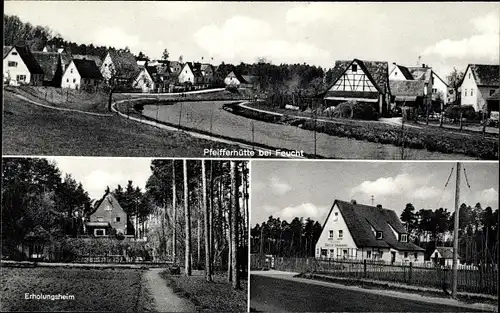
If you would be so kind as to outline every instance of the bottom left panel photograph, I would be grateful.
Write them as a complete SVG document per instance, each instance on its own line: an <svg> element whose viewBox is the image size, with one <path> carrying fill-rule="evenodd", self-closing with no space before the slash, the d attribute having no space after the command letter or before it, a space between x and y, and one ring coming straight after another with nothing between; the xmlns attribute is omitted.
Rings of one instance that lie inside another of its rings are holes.
<svg viewBox="0 0 500 313"><path fill-rule="evenodd" d="M4 157L2 161L1 252L1 291L2 311L122 311L184 312L205 311L244 312L248 310L248 245L249 195L250 186L248 161L228 160L74 157Z"/></svg>

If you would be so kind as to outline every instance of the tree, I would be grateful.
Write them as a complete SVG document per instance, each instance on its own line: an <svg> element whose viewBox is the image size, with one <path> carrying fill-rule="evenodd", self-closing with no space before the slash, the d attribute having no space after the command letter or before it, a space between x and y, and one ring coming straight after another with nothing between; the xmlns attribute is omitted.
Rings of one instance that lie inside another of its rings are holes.
<svg viewBox="0 0 500 313"><path fill-rule="evenodd" d="M206 174L205 161L203 160L201 161L202 169L202 190L203 198L202 207L204 215L204 225L205 259L205 275L208 282L212 281L210 259L211 261L211 249L210 244L209 227L212 225L209 225L209 210L207 204L207 189Z"/></svg>
<svg viewBox="0 0 500 313"><path fill-rule="evenodd" d="M177 261L176 257L177 249L177 242L176 244L177 236L177 229L176 225L177 225L176 194L176 189L175 168L175 160L172 160L172 204L173 216L172 220L173 232L173 237L172 241L173 247L173 260L175 264Z"/></svg>
<svg viewBox="0 0 500 313"><path fill-rule="evenodd" d="M185 221L185 273L187 276L191 276L191 219L189 205L188 179L187 170L187 160L183 158L183 166L184 188L184 199Z"/></svg>
<svg viewBox="0 0 500 313"><path fill-rule="evenodd" d="M417 227L417 219L414 206L410 203L407 203L400 217L401 221L403 222L408 233L411 234L413 230Z"/></svg>
<svg viewBox="0 0 500 313"><path fill-rule="evenodd" d="M231 179L231 229L231 264L232 270L233 284L232 285L234 289L240 289L240 282L238 260L238 231L239 211L237 207L238 200L237 195L237 180L236 161L230 161Z"/></svg>
<svg viewBox="0 0 500 313"><path fill-rule="evenodd" d="M169 56L170 56L168 50L166 49L165 48L162 54L162 60L168 60Z"/></svg>
<svg viewBox="0 0 500 313"><path fill-rule="evenodd" d="M137 57L139 59L144 60L148 60L149 62L150 58L141 51L140 51Z"/></svg>

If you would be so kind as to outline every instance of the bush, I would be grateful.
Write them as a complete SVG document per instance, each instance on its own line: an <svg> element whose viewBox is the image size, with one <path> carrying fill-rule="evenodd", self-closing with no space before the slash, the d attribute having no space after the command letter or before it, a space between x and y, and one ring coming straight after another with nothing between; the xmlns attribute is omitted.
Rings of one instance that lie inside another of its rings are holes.
<svg viewBox="0 0 500 313"><path fill-rule="evenodd" d="M352 118L364 120L376 120L379 118L379 114L371 104L367 103L360 102L354 101L346 101L348 102L341 103L335 108L332 114L335 117L348 118Z"/></svg>
<svg viewBox="0 0 500 313"><path fill-rule="evenodd" d="M464 118L468 120L475 120L479 118L480 121L482 117L482 116L480 112L475 112L474 108L470 105L460 106L462 105L451 105L446 108L444 112L444 116L451 119L458 120L460 119L460 115L462 114L462 118Z"/></svg>

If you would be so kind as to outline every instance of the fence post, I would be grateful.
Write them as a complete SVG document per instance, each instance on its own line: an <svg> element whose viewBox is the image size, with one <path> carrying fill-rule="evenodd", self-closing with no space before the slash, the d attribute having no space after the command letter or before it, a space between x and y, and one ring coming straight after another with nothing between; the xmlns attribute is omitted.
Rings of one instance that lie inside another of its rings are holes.
<svg viewBox="0 0 500 313"><path fill-rule="evenodd" d="M410 262L409 267L409 274L408 283L412 284L411 283L412 279L412 270L413 266L412 262Z"/></svg>
<svg viewBox="0 0 500 313"><path fill-rule="evenodd" d="M367 276L367 261L365 258L363 261L363 278L366 278Z"/></svg>

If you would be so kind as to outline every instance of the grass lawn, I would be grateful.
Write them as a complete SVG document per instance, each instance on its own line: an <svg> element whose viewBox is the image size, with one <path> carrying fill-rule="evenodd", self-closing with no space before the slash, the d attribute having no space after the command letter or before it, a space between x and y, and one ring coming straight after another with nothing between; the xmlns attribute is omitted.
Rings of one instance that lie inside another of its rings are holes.
<svg viewBox="0 0 500 313"><path fill-rule="evenodd" d="M143 311L145 303L150 302L144 292L142 286L142 270L128 269L87 269L65 268L16 268L2 267L0 280L1 286L2 311L38 311L42 312L57 311L101 311L132 312ZM47 300L25 299L25 293L31 294L56 295L73 295L75 300Z"/></svg>
<svg viewBox="0 0 500 313"><path fill-rule="evenodd" d="M4 89L18 94L42 104L49 105L60 108L65 108L78 110L97 113L108 113L107 108L108 97L106 93L102 92L90 93L81 90L67 89L43 86L23 86L21 87L7 87Z"/></svg>
<svg viewBox="0 0 500 313"><path fill-rule="evenodd" d="M230 284L226 280L225 274L219 273L214 276L214 281L210 283L206 281L202 271L193 271L193 276L189 277L181 275L170 275L166 270L160 274L165 280L169 287L173 288L174 292L188 299L196 305L198 311L205 312L247 312L247 294L248 288L247 280L241 280L241 290L234 290Z"/></svg>
<svg viewBox="0 0 500 313"><path fill-rule="evenodd" d="M190 157L202 157L204 148L225 148L230 149L239 147L192 137L181 132L163 130L136 122L127 120L118 116L106 117L92 116L74 112L64 112L38 107L16 97L10 92L4 92L4 116L2 128L3 155L57 155L61 156L72 155L95 156L154 157L167 157L171 156Z"/></svg>

